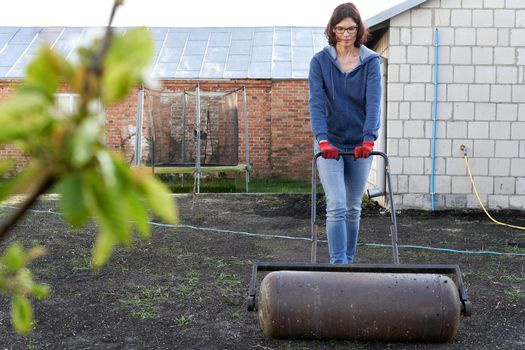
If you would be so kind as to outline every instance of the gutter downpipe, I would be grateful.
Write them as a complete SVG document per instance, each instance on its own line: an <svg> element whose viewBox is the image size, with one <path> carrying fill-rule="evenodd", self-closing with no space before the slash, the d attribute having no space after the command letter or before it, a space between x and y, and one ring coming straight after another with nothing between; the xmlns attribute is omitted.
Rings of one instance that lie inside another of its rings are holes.
<svg viewBox="0 0 525 350"><path fill-rule="evenodd" d="M434 43L435 47L435 59L434 82L433 110L433 126L432 145L431 180L431 210L434 211L435 209L435 197L434 199L435 191L435 164L436 142L436 131L437 109L438 83L438 28L435 28L435 39Z"/></svg>

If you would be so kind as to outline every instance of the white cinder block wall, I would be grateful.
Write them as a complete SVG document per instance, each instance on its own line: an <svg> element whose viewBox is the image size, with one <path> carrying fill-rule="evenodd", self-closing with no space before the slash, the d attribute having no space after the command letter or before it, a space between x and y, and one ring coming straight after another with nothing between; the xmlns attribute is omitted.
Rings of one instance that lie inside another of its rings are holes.
<svg viewBox="0 0 525 350"><path fill-rule="evenodd" d="M438 31L438 90L435 169L435 208L479 208L467 171L460 145L465 145L476 185L485 206L491 209L525 209L525 0L431 0L390 19L387 92L387 151L390 157L393 184L397 207L431 209L431 180L435 52L434 40L436 27Z"/></svg>

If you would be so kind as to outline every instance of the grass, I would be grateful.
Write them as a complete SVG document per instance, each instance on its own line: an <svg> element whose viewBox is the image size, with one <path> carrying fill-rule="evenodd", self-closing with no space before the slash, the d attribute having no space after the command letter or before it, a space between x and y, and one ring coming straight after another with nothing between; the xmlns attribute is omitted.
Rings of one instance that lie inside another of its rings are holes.
<svg viewBox="0 0 525 350"><path fill-rule="evenodd" d="M251 178L249 184L249 192L254 193L311 193L311 183L307 180L279 179L259 179ZM244 193L246 190L244 177L235 179L222 176L208 176L200 180L200 193ZM169 186L173 193L192 193L194 186L193 178L186 176L183 182L181 177L176 175L164 175L157 175L163 182ZM318 193L322 191L322 187L318 184L317 189Z"/></svg>
<svg viewBox="0 0 525 350"><path fill-rule="evenodd" d="M155 319L158 317L157 304L168 299L167 294L162 292L160 288L156 289L152 289L145 286L139 286L135 286L136 292L127 298L118 300L121 305L129 309L130 314L133 318L137 318L141 320Z"/></svg>

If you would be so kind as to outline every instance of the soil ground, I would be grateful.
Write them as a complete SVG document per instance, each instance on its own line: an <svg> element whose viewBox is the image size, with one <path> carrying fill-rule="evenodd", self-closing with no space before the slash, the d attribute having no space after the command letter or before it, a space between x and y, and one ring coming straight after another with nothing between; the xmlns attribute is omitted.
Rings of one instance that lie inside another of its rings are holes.
<svg viewBox="0 0 525 350"><path fill-rule="evenodd" d="M309 195L201 194L195 203L190 195L177 196L182 227L154 225L151 242L138 241L130 248L117 250L106 267L96 271L90 269L90 254L97 228L92 222L81 230L72 230L56 212L56 199L41 200L14 229L6 243L17 240L26 246L45 245L48 253L31 265L35 280L49 284L53 291L47 299L33 302L36 321L32 334L25 337L15 334L10 324L9 299L0 296L0 347L8 349L318 349L525 349L525 256L462 253L402 247L407 245L475 251L488 251L523 254L525 250L525 234L521 231L494 224L481 212L439 212L401 211L397 215L401 263L459 264L473 309L472 317L463 318L455 340L447 343L398 343L322 340L323 341L266 339L259 327L255 313L247 312L245 304L254 260L281 262L310 262L310 244L309 240L292 240L276 236L305 237L310 237L310 208ZM390 215L379 207L369 206L363 212L357 263L391 263L390 247L375 246L371 243L389 244ZM499 221L525 226L524 212L492 212ZM326 243L319 243L318 262L328 262ZM319 206L319 236L324 239L323 205ZM0 206L0 219L11 213L12 209ZM275 236L269 238L252 234Z"/></svg>

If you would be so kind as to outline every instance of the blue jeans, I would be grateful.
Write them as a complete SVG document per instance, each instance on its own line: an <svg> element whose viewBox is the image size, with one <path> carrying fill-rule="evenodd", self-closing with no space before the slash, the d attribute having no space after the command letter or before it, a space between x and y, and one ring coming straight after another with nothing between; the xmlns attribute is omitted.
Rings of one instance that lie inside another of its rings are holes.
<svg viewBox="0 0 525 350"><path fill-rule="evenodd" d="M362 200L371 166L373 157L355 159L352 155L339 157L339 160L325 159L321 156L317 158L317 167L326 198L326 228L330 260L332 264L343 263L352 263L355 257L359 231ZM316 144L314 148L315 152L320 152Z"/></svg>

